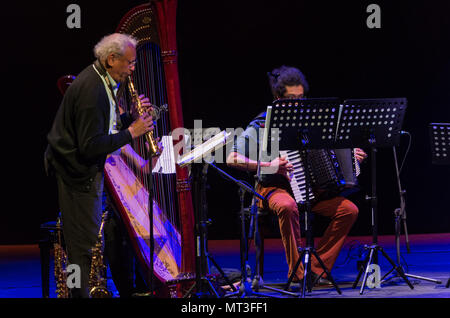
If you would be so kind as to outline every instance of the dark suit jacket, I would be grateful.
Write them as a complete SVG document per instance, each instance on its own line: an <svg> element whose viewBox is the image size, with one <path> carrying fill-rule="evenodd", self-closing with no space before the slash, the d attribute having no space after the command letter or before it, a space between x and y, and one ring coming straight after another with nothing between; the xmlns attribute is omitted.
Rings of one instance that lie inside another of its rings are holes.
<svg viewBox="0 0 450 318"><path fill-rule="evenodd" d="M132 137L128 130L122 130L116 134L109 134L110 106L107 92L101 79L91 64L81 72L67 90L57 113L52 127L47 137L49 145L45 154L46 165L54 170L69 185L80 191L88 191L96 173L103 169L107 154L113 152L131 141ZM127 127L131 122L130 116L126 114L121 116L123 128Z"/></svg>

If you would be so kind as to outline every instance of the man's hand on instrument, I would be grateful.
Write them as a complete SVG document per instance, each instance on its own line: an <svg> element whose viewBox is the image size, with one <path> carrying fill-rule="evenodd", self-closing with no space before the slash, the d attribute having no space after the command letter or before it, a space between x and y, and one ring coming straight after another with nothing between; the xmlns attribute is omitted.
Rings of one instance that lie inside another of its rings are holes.
<svg viewBox="0 0 450 318"><path fill-rule="evenodd" d="M158 147L161 151L159 155L154 156L151 158L152 162L152 167L155 167L163 151L163 145L161 141L160 143L160 137L159 137L155 140L157 143ZM147 149L149 149L149 145L150 144L146 143Z"/></svg>
<svg viewBox="0 0 450 318"><path fill-rule="evenodd" d="M158 146L158 148L162 151L158 154L160 155L154 156L158 158L162 153L164 148L162 142L160 141L160 137L157 137L155 140ZM148 153L150 150L150 146L148 142L146 140L145 145Z"/></svg>
<svg viewBox="0 0 450 318"><path fill-rule="evenodd" d="M147 113L151 114L152 110L153 110L152 105L150 102L149 98L144 96L145 95L139 95L139 98L142 106Z"/></svg>
<svg viewBox="0 0 450 318"><path fill-rule="evenodd" d="M138 97L142 107L145 110L143 111L147 113L150 115L152 114L153 108L148 97L144 97L146 96L142 94L138 96ZM132 106L131 111L132 116L135 120L138 116L139 118L139 113L137 109L136 108L136 104L135 102Z"/></svg>
<svg viewBox="0 0 450 318"><path fill-rule="evenodd" d="M139 117L132 123L128 129L133 139L137 138L141 136L154 129L153 124L153 120L152 116L151 116L146 113L145 114Z"/></svg>
<svg viewBox="0 0 450 318"><path fill-rule="evenodd" d="M366 159L368 155L361 149L359 148L355 148L354 150L354 154L358 162L361 163Z"/></svg>
<svg viewBox="0 0 450 318"><path fill-rule="evenodd" d="M277 170L277 172L275 173L281 174L285 176L289 179L290 179L290 172L293 171L293 165L285 158L287 157L278 157L271 161L270 166L274 168L274 172L276 168Z"/></svg>

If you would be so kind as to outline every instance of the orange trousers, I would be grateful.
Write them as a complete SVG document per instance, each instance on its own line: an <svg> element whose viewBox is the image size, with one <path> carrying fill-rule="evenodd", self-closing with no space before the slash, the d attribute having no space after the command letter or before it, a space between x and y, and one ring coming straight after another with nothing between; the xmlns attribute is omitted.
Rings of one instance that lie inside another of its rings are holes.
<svg viewBox="0 0 450 318"><path fill-rule="evenodd" d="M312 208L313 212L323 216L329 217L331 220L324 234L316 247L316 252L328 270L331 271L343 245L347 235L357 218L358 212L357 206L349 200L343 197L336 197L331 199L318 202ZM282 240L285 250L287 263L289 267L288 277L290 276L299 258L299 247L301 247L301 238L298 207L296 202L286 190L272 187L258 187L258 191L263 197L269 194L268 201L268 208L278 216L279 226ZM319 275L324 271L314 256L312 256L311 267L312 271ZM303 263L298 268L296 272L297 279L303 278Z"/></svg>

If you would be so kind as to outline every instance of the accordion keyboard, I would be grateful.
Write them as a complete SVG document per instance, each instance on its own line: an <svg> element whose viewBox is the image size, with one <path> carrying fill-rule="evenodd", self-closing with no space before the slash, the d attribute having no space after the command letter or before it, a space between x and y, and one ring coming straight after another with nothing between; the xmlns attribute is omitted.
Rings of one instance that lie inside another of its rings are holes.
<svg viewBox="0 0 450 318"><path fill-rule="evenodd" d="M309 201L316 199L312 189L334 190L339 191L351 188L356 189L357 183L357 177L360 173L360 167L351 149L322 150L310 150L308 154L308 169L310 178L309 187ZM284 150L279 152L281 156L286 158L293 166L293 171L289 174L291 188L296 202L303 205L306 201L306 172L302 158L299 150Z"/></svg>
<svg viewBox="0 0 450 318"><path fill-rule="evenodd" d="M286 151L280 151L280 155L288 160L293 166L293 170L290 175L290 182L291 188L293 192L295 201L299 204L302 204L306 202L306 179L305 170L301 158L300 154L298 150L294 150L292 151L288 150ZM309 194L309 200L314 200L314 195L310 187Z"/></svg>

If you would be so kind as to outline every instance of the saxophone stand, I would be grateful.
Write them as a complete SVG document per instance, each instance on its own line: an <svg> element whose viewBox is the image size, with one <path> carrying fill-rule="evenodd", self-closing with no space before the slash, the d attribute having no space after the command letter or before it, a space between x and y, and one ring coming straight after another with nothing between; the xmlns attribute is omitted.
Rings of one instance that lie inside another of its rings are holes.
<svg viewBox="0 0 450 318"><path fill-rule="evenodd" d="M397 256L397 263L401 267L400 239L402 226L402 224L404 229L405 235L405 241L407 249L407 253L410 253L410 247L408 237L407 227L406 220L406 201L405 197L406 191L402 187L400 179L400 171L399 171L397 155L395 145L393 149L394 162L396 170L396 174L399 192L400 198L400 208L394 209L395 221L395 236ZM406 273L405 272L405 276L408 277L426 281L433 282L437 284L441 284L442 282L438 280L421 276L413 275ZM381 279L381 283L388 281L394 278L399 277L398 273L389 277L386 279L384 278L388 275L394 270L392 269L391 271L385 274L385 276Z"/></svg>
<svg viewBox="0 0 450 318"><path fill-rule="evenodd" d="M184 298L190 296L194 298L220 298L221 296L214 286L211 280L208 276L210 273L208 260L212 262L226 282L234 292L236 289L225 274L224 272L211 255L209 254L207 244L207 227L209 222L207 219L207 203L206 194L207 174L209 163L204 163L202 169L198 168L202 165L192 165L196 182L195 191L197 199L196 202L199 203L195 209L195 214L196 244L197 248L196 253L196 274L195 283L185 295ZM195 293L193 292L195 288Z"/></svg>
<svg viewBox="0 0 450 318"><path fill-rule="evenodd" d="M107 285L107 280L106 275L107 267L104 263L104 255L103 257L104 249L104 238L103 229L106 221L109 216L108 209L104 209L102 213L101 223L99 229L97 241L95 245L91 250L92 256L90 276L90 287L89 294L90 298L112 298L112 293L108 290Z"/></svg>

